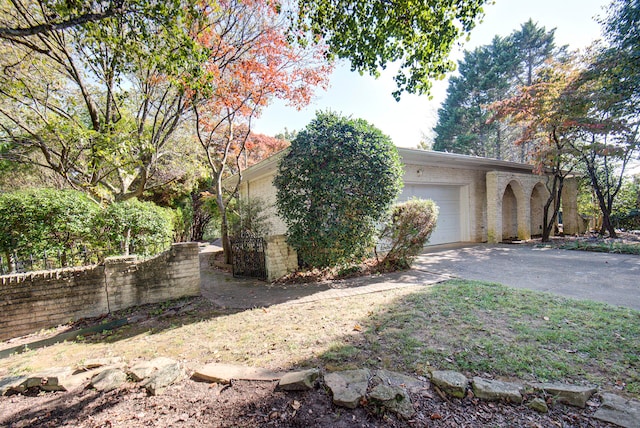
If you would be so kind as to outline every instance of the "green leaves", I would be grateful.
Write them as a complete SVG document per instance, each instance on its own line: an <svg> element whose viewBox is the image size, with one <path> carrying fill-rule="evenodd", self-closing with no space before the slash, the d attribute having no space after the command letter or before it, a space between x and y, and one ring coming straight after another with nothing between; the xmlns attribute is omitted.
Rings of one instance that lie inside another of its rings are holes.
<svg viewBox="0 0 640 428"><path fill-rule="evenodd" d="M438 79L455 68L455 64L447 58L456 40L472 29L477 19L482 16L484 0L396 0L392 2L373 0L360 1L352 0L300 0L298 15L294 20L294 30L299 29L323 37L330 47L329 55L349 59L354 70L375 76L390 63L400 62L400 69L395 78L398 88L393 95L398 100L404 90L410 93L428 93L432 79Z"/></svg>
<svg viewBox="0 0 640 428"><path fill-rule="evenodd" d="M304 261L312 266L325 267L347 262L363 257L372 246L376 224L396 197L401 187L402 169L397 151L388 137L362 119L347 119L331 112L319 112L316 117L293 141L289 152L281 162L274 184L277 189L277 209L289 228L288 239Z"/></svg>

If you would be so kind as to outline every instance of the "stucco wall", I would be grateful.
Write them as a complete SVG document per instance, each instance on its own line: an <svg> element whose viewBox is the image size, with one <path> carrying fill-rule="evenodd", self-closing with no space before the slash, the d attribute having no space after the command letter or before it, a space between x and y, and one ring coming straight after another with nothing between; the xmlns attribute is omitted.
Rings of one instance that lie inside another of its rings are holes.
<svg viewBox="0 0 640 428"><path fill-rule="evenodd" d="M274 179L277 171L275 169L273 172L267 175L243 184L241 188L241 197L244 198L260 198L264 203L264 209L271 219L270 233L274 235L285 234L287 230L286 223L278 216L275 204L276 200L276 189L273 184Z"/></svg>
<svg viewBox="0 0 640 428"><path fill-rule="evenodd" d="M82 318L97 316L140 304L155 303L187 296L198 296L200 292L200 278L198 243L173 244L170 250L154 258L144 261L136 261L134 257L117 257L107 259L104 265L0 276L0 341Z"/></svg>

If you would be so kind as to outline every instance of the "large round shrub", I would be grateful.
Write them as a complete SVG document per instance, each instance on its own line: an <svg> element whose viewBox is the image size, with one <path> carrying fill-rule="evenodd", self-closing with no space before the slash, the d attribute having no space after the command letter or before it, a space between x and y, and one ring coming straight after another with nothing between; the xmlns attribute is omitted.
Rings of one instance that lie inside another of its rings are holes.
<svg viewBox="0 0 640 428"><path fill-rule="evenodd" d="M282 159L274 184L277 189L277 210L288 226L288 241L298 252L303 261L311 266L321 267L332 266L352 261L362 257L372 248L376 225L397 196L402 186L402 169L398 153L390 138L362 119L351 119L329 112L320 112L312 122L294 139L286 156Z"/></svg>

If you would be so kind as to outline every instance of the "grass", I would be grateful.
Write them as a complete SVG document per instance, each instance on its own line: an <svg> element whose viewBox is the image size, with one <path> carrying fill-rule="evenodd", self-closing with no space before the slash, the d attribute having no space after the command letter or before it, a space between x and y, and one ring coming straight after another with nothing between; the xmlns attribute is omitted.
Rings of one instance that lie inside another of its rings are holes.
<svg viewBox="0 0 640 428"><path fill-rule="evenodd" d="M410 287L384 292L296 305L280 305L239 312L223 311L212 307L203 299L194 301L192 310L179 316L158 316L151 320L103 332L80 341L63 343L0 360L0 376L35 371L55 365L72 365L91 358L117 355L129 360L167 356L182 360L191 368L210 361L244 364L274 369L320 366L330 370L360 367L376 367L421 374L433 369L456 369L468 375L485 375L526 380L595 383L607 390L621 390L640 398L640 312L591 302L574 301L542 293L513 289L499 285L480 282L456 280L431 287ZM158 313L158 307L148 307L148 314Z"/></svg>
<svg viewBox="0 0 640 428"><path fill-rule="evenodd" d="M596 242L575 241L562 244L557 248L572 250L590 251L595 252L614 253L623 254L640 255L640 243Z"/></svg>

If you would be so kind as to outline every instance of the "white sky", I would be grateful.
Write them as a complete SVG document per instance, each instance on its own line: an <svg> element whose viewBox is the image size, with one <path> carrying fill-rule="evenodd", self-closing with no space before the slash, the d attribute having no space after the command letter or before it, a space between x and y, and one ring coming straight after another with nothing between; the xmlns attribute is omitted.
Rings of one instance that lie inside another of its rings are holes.
<svg viewBox="0 0 640 428"><path fill-rule="evenodd" d="M254 122L253 132L274 135L285 130L302 130L314 117L317 110L331 110L348 116L365 119L391 137L397 146L416 147L424 134L429 134L437 121L437 111L446 96L447 80L435 82L432 91L432 97L403 94L401 101L397 103L391 94L395 88L392 71L387 71L378 79L350 72L347 63L337 67L331 78L331 86L328 91L318 93L314 102L303 110L298 111L277 100L262 113L261 117ZM548 30L556 27L556 45L569 45L570 50L584 48L600 36L600 26L594 18L605 14L604 8L609 4L609 0L496 0L494 5L485 6L485 19L472 31L470 39L462 48L470 49L490 43L495 35L506 36L530 18ZM451 54L456 61L462 57L462 49Z"/></svg>

